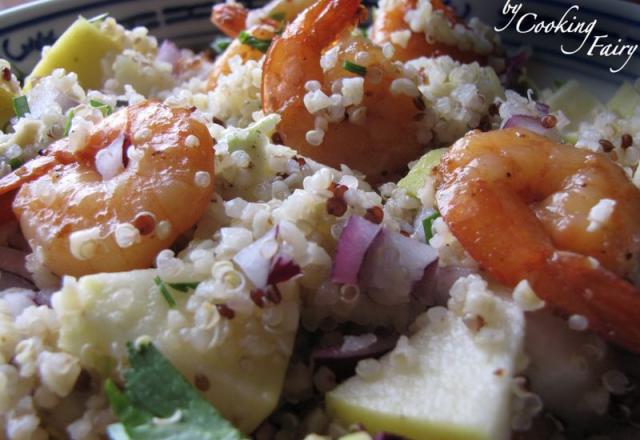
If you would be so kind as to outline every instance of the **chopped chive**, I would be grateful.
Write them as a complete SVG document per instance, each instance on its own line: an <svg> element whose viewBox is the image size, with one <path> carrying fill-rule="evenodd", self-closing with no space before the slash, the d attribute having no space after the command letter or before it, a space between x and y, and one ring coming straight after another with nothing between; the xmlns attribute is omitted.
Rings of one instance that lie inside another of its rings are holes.
<svg viewBox="0 0 640 440"><path fill-rule="evenodd" d="M367 72L367 68L363 66L353 63L349 61L344 61L343 66L344 69L352 73L362 76L366 76Z"/></svg>
<svg viewBox="0 0 640 440"><path fill-rule="evenodd" d="M425 241L428 243L433 236L433 232L432 229L433 223L436 219L440 217L440 213L436 210L434 213L424 219L423 220L422 222L425 235Z"/></svg>
<svg viewBox="0 0 640 440"><path fill-rule="evenodd" d="M268 16L274 20L281 22L285 20L286 16L287 15L283 12L275 12L271 14Z"/></svg>
<svg viewBox="0 0 640 440"><path fill-rule="evenodd" d="M74 111L72 110L70 110L67 116L67 118L64 129L63 136L68 136L71 128L72 122L74 115Z"/></svg>
<svg viewBox="0 0 640 440"><path fill-rule="evenodd" d="M199 284L199 282L187 282L185 283L168 283L168 285L172 288L181 292L186 292L191 289L191 290L195 290Z"/></svg>
<svg viewBox="0 0 640 440"><path fill-rule="evenodd" d="M559 89L564 86L567 82L566 80L554 80L553 82L553 86L555 90Z"/></svg>
<svg viewBox="0 0 640 440"><path fill-rule="evenodd" d="M238 38L240 42L260 51L266 53L272 41L273 40L269 40L261 39L257 38L244 31L239 34Z"/></svg>
<svg viewBox="0 0 640 440"><path fill-rule="evenodd" d="M160 291L160 292L171 308L173 308L176 306L176 302L169 291L164 283L160 278L161 277L157 276L154 279L155 284L157 285Z"/></svg>
<svg viewBox="0 0 640 440"><path fill-rule="evenodd" d="M20 159L16 158L14 158L10 160L9 159L8 163L10 166L12 171L15 170L23 165L23 163Z"/></svg>
<svg viewBox="0 0 640 440"><path fill-rule="evenodd" d="M232 41L230 38L221 36L214 39L210 46L213 51L217 54L221 54L222 53L228 48Z"/></svg>
<svg viewBox="0 0 640 440"><path fill-rule="evenodd" d="M26 95L14 97L12 102L13 108L15 115L19 118L23 117L26 114L30 112L30 111Z"/></svg>
<svg viewBox="0 0 640 440"><path fill-rule="evenodd" d="M90 105L95 108L99 109L102 113L104 117L109 116L113 111L111 107L99 101L95 100L91 99L93 100L90 100Z"/></svg>
<svg viewBox="0 0 640 440"><path fill-rule="evenodd" d="M95 23L99 22L103 20L109 16L109 13L106 12L89 19L88 20L89 23Z"/></svg>

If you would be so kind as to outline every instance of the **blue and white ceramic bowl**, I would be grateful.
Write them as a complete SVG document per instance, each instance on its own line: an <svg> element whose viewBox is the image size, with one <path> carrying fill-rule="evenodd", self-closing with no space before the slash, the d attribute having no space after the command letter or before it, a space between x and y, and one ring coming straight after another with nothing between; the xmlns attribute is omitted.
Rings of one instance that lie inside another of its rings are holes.
<svg viewBox="0 0 640 440"><path fill-rule="evenodd" d="M209 22L212 1L138 0L41 0L24 6L0 12L0 57L7 59L27 73L37 62L42 46L52 44L78 15L90 17L106 12L128 27L144 25L159 39L170 39L182 46L203 47L215 37L216 31ZM580 54L570 56L562 54L560 48L563 40L579 44L580 35L546 35L518 34L511 26L501 34L506 47L513 49L528 45L534 50L530 67L531 75L542 86L550 85L553 81L576 78L604 99L610 95L622 81L636 81L640 76L640 48L623 71L615 74L608 70L622 63L619 57L587 56L584 49ZM578 20L589 21L598 19L595 33L608 35L611 40L620 39L628 44L640 44L640 5L619 0L510 0L510 4L523 3L523 11L537 14L538 20L557 20L572 6L577 5L581 9L575 14ZM466 18L474 16L493 26L504 27L506 16L502 14L506 0L449 0L451 4ZM265 0L243 0L250 7L260 6ZM374 6L377 0L364 0Z"/></svg>

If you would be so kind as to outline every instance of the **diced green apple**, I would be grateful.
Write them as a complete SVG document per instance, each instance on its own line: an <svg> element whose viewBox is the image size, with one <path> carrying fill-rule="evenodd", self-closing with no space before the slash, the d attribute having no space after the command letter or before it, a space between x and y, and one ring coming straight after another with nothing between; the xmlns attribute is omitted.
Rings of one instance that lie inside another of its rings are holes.
<svg viewBox="0 0 640 440"><path fill-rule="evenodd" d="M398 182L398 186L405 189L410 195L416 196L419 189L424 185L426 177L432 174L434 167L437 167L444 153L449 149L445 148L441 148L430 151L421 157L418 161L405 177Z"/></svg>
<svg viewBox="0 0 640 440"><path fill-rule="evenodd" d="M517 367L516 361L521 350L524 332L524 318L520 309L511 302L495 297L490 326L477 331L465 324L462 316L468 316L467 312L457 313L441 308L442 313L437 319L428 315L418 318L428 322L410 338L408 345L416 356L412 366L398 361L399 347L380 360L379 371L371 376L355 375L327 395L327 407L331 415L346 425L362 423L369 432L387 432L402 435L415 440L429 439L448 440L498 440L510 438L510 408L512 379ZM481 302L489 301L486 295L480 298ZM492 341L491 335L499 337Z"/></svg>
<svg viewBox="0 0 640 440"><path fill-rule="evenodd" d="M291 283L281 284L282 302L264 309L253 307L250 313L236 313L232 320L212 314L207 328L197 327L194 321L194 312L187 310L186 303L192 292L170 291L177 304L172 310L154 282L156 270L141 270L124 273L111 273L86 276L76 280L70 277L65 278L62 290L54 295L52 302L61 324L59 344L61 348L79 357L84 367L108 377L127 366L126 343L147 336L168 359L224 416L245 433L251 432L273 411L279 399L297 327L299 308L297 287ZM280 324L267 329L263 323L263 314L268 311L280 313L283 318ZM204 303L199 309L212 307L210 303Z"/></svg>
<svg viewBox="0 0 640 440"><path fill-rule="evenodd" d="M80 16L58 39L39 62L26 80L25 90L30 90L32 81L36 78L47 76L58 68L62 68L69 72L76 72L80 85L86 89L99 89L102 85L103 77L101 60L108 54L114 52L121 52L122 45L109 35L101 31L96 23L92 23Z"/></svg>
<svg viewBox="0 0 640 440"><path fill-rule="evenodd" d="M640 107L640 82L636 82L635 86L629 82L624 82L617 91L608 103L607 106L610 110L615 112L624 117L629 117L633 116L637 108Z"/></svg>

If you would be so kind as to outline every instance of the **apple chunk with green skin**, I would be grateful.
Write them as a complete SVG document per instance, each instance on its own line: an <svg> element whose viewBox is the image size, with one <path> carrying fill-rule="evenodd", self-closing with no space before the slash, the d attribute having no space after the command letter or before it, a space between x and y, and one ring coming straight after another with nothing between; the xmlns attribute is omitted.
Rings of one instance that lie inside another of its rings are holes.
<svg viewBox="0 0 640 440"><path fill-rule="evenodd" d="M398 186L406 190L410 195L417 196L417 192L425 184L425 179L433 173L433 169L438 166L442 157L449 148L441 148L430 151L421 157L405 177L398 182Z"/></svg>
<svg viewBox="0 0 640 440"><path fill-rule="evenodd" d="M331 415L346 424L362 423L369 432L387 432L402 435L411 439L466 440L495 440L508 439L510 435L510 417L511 385L517 359L522 346L524 330L524 317L519 308L511 302L495 297L489 326L475 331L465 324L462 316L469 316L466 311L459 314L440 308L443 313L436 318L430 313L418 319L428 322L409 339L408 345L400 346L380 360L380 370L370 376L355 375L326 396L327 407ZM414 358L412 365L398 361L408 348ZM488 297L480 297L480 301L486 301Z"/></svg>
<svg viewBox="0 0 640 440"><path fill-rule="evenodd" d="M130 272L89 275L78 279L65 277L62 289L53 296L52 304L61 324L59 343L61 348L79 357L83 367L107 377L114 377L127 366L126 343L142 337L149 338L163 354L228 420L245 433L252 432L275 408L279 399L298 324L299 310L298 290L294 281L278 285L283 296L281 303L260 309L249 300L248 310L236 312L232 320L220 316L215 306L205 301L193 311L187 310L187 302L193 291L184 292L174 289L168 284L164 285L176 302L176 307L170 308L155 281L157 274L155 270L139 270ZM283 319L274 321L275 314ZM262 321L271 323L268 328Z"/></svg>
<svg viewBox="0 0 640 440"><path fill-rule="evenodd" d="M30 90L33 79L50 75L56 68L63 68L67 72L75 72L78 76L78 80L81 86L86 89L99 89L102 85L103 77L101 60L110 53L116 53L121 52L123 48L121 43L99 29L99 24L90 22L82 17L79 17L58 39L38 63L26 80L25 90Z"/></svg>

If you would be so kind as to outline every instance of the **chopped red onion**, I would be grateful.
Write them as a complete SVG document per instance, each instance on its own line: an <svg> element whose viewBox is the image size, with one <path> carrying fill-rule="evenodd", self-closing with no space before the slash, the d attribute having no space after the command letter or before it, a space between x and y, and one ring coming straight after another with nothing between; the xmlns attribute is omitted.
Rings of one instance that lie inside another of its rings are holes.
<svg viewBox="0 0 640 440"><path fill-rule="evenodd" d="M538 101L535 105L536 109L544 116L544 115L548 115L550 111L550 106L544 103Z"/></svg>
<svg viewBox="0 0 640 440"><path fill-rule="evenodd" d="M34 289L35 287L32 283L23 277L19 276L14 273L8 272L0 269L0 291L13 288L26 289Z"/></svg>
<svg viewBox="0 0 640 440"><path fill-rule="evenodd" d="M172 42L168 40L164 40L160 47L159 47L156 59L159 61L169 63L175 68L181 57L181 53L177 46Z"/></svg>
<svg viewBox="0 0 640 440"><path fill-rule="evenodd" d="M125 138L124 134L122 133L117 136L111 144L105 148L101 149L96 155L95 162L96 168L105 181L114 177L123 171L124 171L123 150Z"/></svg>
<svg viewBox="0 0 640 440"><path fill-rule="evenodd" d="M6 247L0 247L0 271L9 272L18 276L26 280L31 280L31 273L26 269L25 260L27 253L22 251Z"/></svg>
<svg viewBox="0 0 640 440"><path fill-rule="evenodd" d="M400 435L383 432L379 432L381 433L377 433L374 437L374 440L409 440L405 437Z"/></svg>
<svg viewBox="0 0 640 440"><path fill-rule="evenodd" d="M280 253L273 258L273 260L267 282L269 285L273 285L287 281L301 273L301 267L295 263L291 257L283 253Z"/></svg>
<svg viewBox="0 0 640 440"><path fill-rule="evenodd" d="M301 268L292 258L281 251L278 241L279 229L275 227L258 240L253 243L239 252L233 259L250 281L259 289L263 289L270 285L275 285L287 281L301 273Z"/></svg>
<svg viewBox="0 0 640 440"><path fill-rule="evenodd" d="M548 136L551 131L542 126L540 118L535 117L526 115L515 115L511 117L504 123L502 128L523 128L544 136Z"/></svg>
<svg viewBox="0 0 640 440"><path fill-rule="evenodd" d="M425 269L424 277L415 286L412 292L412 297L419 302L428 306L445 306L450 296L449 293L452 286L458 279L475 272L472 269L459 266L449 266L441 267L435 262Z"/></svg>
<svg viewBox="0 0 640 440"><path fill-rule="evenodd" d="M358 275L366 253L376 237L380 232L383 226L368 221L361 217L357 216L351 216L344 228L339 239L332 269L332 281L335 283L350 284L354 285L358 283Z"/></svg>
<svg viewBox="0 0 640 440"><path fill-rule="evenodd" d="M437 259L438 252L425 243L404 236L400 233L383 229L374 241L368 250L359 275L360 286L364 288L371 299L380 304L387 305L394 305L409 302L409 296L415 284L422 279L426 268Z"/></svg>
<svg viewBox="0 0 640 440"><path fill-rule="evenodd" d="M328 347L314 348L310 356L314 366L323 365L330 368L340 378L347 378L354 374L356 365L360 360L370 358L377 358L392 350L395 346L399 335L395 334L382 334L378 335L370 334L354 336L346 336L343 342L339 345Z"/></svg>

